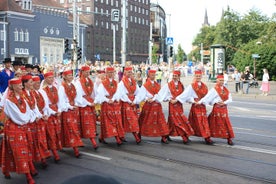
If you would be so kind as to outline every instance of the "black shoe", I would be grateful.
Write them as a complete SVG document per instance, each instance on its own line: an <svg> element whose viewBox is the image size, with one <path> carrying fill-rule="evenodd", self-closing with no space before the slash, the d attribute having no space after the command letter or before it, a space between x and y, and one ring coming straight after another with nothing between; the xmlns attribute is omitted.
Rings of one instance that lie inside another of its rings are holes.
<svg viewBox="0 0 276 184"><path fill-rule="evenodd" d="M126 142L128 141L124 138L120 138L120 139L122 142Z"/></svg>
<svg viewBox="0 0 276 184"><path fill-rule="evenodd" d="M170 141L171 141L173 140L169 137L171 136L167 136L167 140Z"/></svg>
<svg viewBox="0 0 276 184"><path fill-rule="evenodd" d="M205 143L208 145L213 145L215 143L210 139L205 139Z"/></svg>
<svg viewBox="0 0 276 184"><path fill-rule="evenodd" d="M103 139L99 139L101 138L98 139L100 143L107 144L109 144Z"/></svg>
<svg viewBox="0 0 276 184"><path fill-rule="evenodd" d="M11 179L11 175L8 173L4 173L5 180L6 179Z"/></svg>

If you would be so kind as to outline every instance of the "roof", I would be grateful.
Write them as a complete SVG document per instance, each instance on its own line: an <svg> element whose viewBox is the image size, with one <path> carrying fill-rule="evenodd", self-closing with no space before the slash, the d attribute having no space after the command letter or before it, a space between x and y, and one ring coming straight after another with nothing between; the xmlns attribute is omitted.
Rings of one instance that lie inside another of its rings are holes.
<svg viewBox="0 0 276 184"><path fill-rule="evenodd" d="M15 0L1 0L0 3L0 11L11 11L25 13L30 13L30 11L23 10Z"/></svg>

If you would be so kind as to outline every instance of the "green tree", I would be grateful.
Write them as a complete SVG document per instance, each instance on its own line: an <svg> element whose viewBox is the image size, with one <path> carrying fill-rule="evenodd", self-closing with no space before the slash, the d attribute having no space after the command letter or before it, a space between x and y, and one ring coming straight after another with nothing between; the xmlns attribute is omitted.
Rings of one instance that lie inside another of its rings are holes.
<svg viewBox="0 0 276 184"><path fill-rule="evenodd" d="M159 57L157 53L159 49L157 45L153 45L152 50L152 57L151 55L152 59L152 63L155 64L159 63L158 62L158 59Z"/></svg>
<svg viewBox="0 0 276 184"><path fill-rule="evenodd" d="M177 50L176 59L179 64L182 64L185 59L187 59L187 57L185 53L180 44L179 44L177 48Z"/></svg>

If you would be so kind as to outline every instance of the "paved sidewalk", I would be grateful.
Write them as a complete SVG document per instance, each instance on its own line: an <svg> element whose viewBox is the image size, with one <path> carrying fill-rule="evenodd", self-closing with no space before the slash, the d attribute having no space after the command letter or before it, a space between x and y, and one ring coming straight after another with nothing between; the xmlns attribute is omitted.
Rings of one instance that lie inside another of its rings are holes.
<svg viewBox="0 0 276 184"><path fill-rule="evenodd" d="M258 80L259 86L258 88L253 87L249 88L249 92L248 94L236 93L235 90L235 82L233 81L228 81L228 86L227 86L231 93L233 98L237 97L242 98L261 99L265 100L269 100L276 101L276 81L270 81L270 92L268 96L263 96L261 95L262 91L260 90L261 84L263 82L259 81ZM186 77L181 77L181 81L185 86L189 85L192 81L194 76L190 75ZM206 76L204 76L202 80L208 87L210 89L216 84L213 82L208 81L208 77ZM246 90L244 86L244 91Z"/></svg>

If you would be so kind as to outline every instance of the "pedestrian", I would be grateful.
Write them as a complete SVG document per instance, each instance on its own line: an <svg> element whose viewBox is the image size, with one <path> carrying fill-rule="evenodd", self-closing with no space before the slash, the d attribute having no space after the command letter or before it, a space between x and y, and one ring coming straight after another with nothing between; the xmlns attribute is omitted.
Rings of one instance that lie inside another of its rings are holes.
<svg viewBox="0 0 276 184"><path fill-rule="evenodd" d="M33 82L32 75L27 74L27 75L22 76L22 83L23 87L22 92L24 100L26 101L30 108L30 112L31 111L35 114L36 118L36 120L32 123L28 123L26 126L27 135L29 142L29 150L31 151L32 157L32 162L41 162L43 158L41 156L39 147L38 134L38 125L37 123L40 118L42 118L42 115L39 110L36 104L36 100L35 97L32 92L33 90ZM31 173L34 176L38 174L35 168L32 169Z"/></svg>
<svg viewBox="0 0 276 184"><path fill-rule="evenodd" d="M200 104L202 103L207 105L208 104L213 105L213 108L211 113L209 114L208 119L210 129L211 133L211 137L227 139L227 143L232 146L234 144L232 140L234 138L234 134L233 130L228 114L228 110L227 105L232 102L232 98L231 94L228 89L224 85L224 79L223 75L218 75L217 78L217 82L214 88L211 89L206 96L201 99L198 103Z"/></svg>
<svg viewBox="0 0 276 184"><path fill-rule="evenodd" d="M189 142L189 136L193 135L195 133L194 132L189 122L187 117L185 116L184 111L182 104L178 100L177 102L176 97L180 95L184 90L184 86L180 81L180 74L181 74L179 70L175 70L174 72L173 70L173 79L168 83L162 87L158 94L158 101L168 101L169 103L169 113L168 117L169 133L170 136L181 136L184 144L188 144Z"/></svg>
<svg viewBox="0 0 276 184"><path fill-rule="evenodd" d="M42 117L38 119L36 123L37 125L37 134L38 146L41 158L41 162L42 168L46 168L48 165L46 161L46 159L50 157L51 155L49 148L48 150L48 145L46 129L46 125L48 118L49 117L48 112L53 111L48 107L50 106L46 106L45 100L42 95L41 92L40 85L41 81L39 76L34 76L32 77L33 83L33 89L31 92L35 99L37 108L42 115Z"/></svg>
<svg viewBox="0 0 276 184"><path fill-rule="evenodd" d="M54 73L51 71L44 74L44 80L42 88L44 90L41 90L44 100L45 98L45 103L49 106L51 110L48 115L49 115L46 125L47 138L48 142L49 149L51 150L54 157L55 164L56 162L57 164L60 160L60 156L59 156L57 151L62 149L61 138L61 123L60 119L61 111L62 110L58 109L58 104L59 100L58 91L57 87L55 87L54 82Z"/></svg>
<svg viewBox="0 0 276 184"><path fill-rule="evenodd" d="M228 86L228 82L229 78L226 70L223 71L224 81L224 86L228 87L226 86Z"/></svg>
<svg viewBox="0 0 276 184"><path fill-rule="evenodd" d="M34 171L34 166L32 160L32 154L29 145L30 144L27 133L27 124L36 121L36 115L31 111L29 106L23 97L22 90L22 81L18 78L14 78L9 81L9 90L5 102L5 106L4 111L7 118L5 122L3 139L1 145L1 164L2 172L7 180L11 178L10 172L15 172L19 174L25 174L28 184L34 184L35 182L31 174L31 171Z"/></svg>
<svg viewBox="0 0 276 184"><path fill-rule="evenodd" d="M77 94L75 85L72 83L73 79L73 71L71 70L66 70L62 72L63 79L63 83L62 81L61 85L58 90L58 94L59 98L58 107L61 111L61 139L62 147L68 147L73 148L75 157L79 158L80 154L78 148L79 146L83 146L83 143L80 136L79 121L79 110L77 106L76 105L76 98Z"/></svg>
<svg viewBox="0 0 276 184"><path fill-rule="evenodd" d="M158 70L156 72L156 79L157 83L161 85L162 79L162 73L163 73L161 69L159 67Z"/></svg>
<svg viewBox="0 0 276 184"><path fill-rule="evenodd" d="M263 73L264 71L262 78L262 84L260 89L262 90L262 95L267 96L270 90L270 86L269 81L270 77L269 79L269 74L267 69L263 69Z"/></svg>
<svg viewBox="0 0 276 184"><path fill-rule="evenodd" d="M118 90L120 94L120 97L122 105L122 121L125 133L132 133L138 145L141 141L141 140L138 135L139 131L138 114L136 105L140 103L139 102L137 98L137 95L139 91L139 87L135 80L133 76L133 68L131 67L125 67L124 71L124 75L118 86Z"/></svg>
<svg viewBox="0 0 276 184"><path fill-rule="evenodd" d="M167 144L168 144L167 136L169 135L169 129L163 112L161 103L160 102L156 100L157 95L161 87L160 86L155 80L155 78L156 70L150 70L152 69L148 70L148 77L146 81L140 89L138 96L139 101L145 101L145 103L142 108L142 111L139 118L140 131L140 135L142 136L157 137L161 136L161 142Z"/></svg>
<svg viewBox="0 0 276 184"><path fill-rule="evenodd" d="M99 142L106 144L107 143L104 139L106 138L115 137L118 146L120 146L124 140L124 131L122 123L121 108L120 97L117 89L118 85L117 81L114 80L114 76L115 70L114 68L110 66L106 68L106 77L99 86L97 90L97 95L95 100L97 104L98 103L101 104L101 133L99 138Z"/></svg>
<svg viewBox="0 0 276 184"><path fill-rule="evenodd" d="M76 102L79 107L80 125L79 124L81 138L88 138L91 142L94 149L97 150L98 146L96 140L97 135L96 120L95 101L94 103L95 97L95 87L93 81L89 78L90 72L90 67L85 65L81 67L80 72L79 78L75 83L77 93Z"/></svg>
<svg viewBox="0 0 276 184"><path fill-rule="evenodd" d="M141 73L141 71L137 71L136 76L136 81L138 85L139 89L143 84L143 79Z"/></svg>
<svg viewBox="0 0 276 184"><path fill-rule="evenodd" d="M246 70L242 76L241 77L242 81L241 83L241 87L243 90L243 94L244 92L244 84L246 84L246 92L244 93L248 94L249 93L249 89L250 85L249 85L251 77L252 79L252 75L249 70L250 69L246 69Z"/></svg>
<svg viewBox="0 0 276 184"><path fill-rule="evenodd" d="M14 78L14 73L11 69L11 62L12 64L11 58L5 58L3 62L4 66L4 68L0 73L0 93L4 93L8 86L8 81L13 78Z"/></svg>
<svg viewBox="0 0 276 184"><path fill-rule="evenodd" d="M235 90L237 94L240 90L241 75L238 70L239 69L235 69L234 74L233 72L232 78L234 79L235 83Z"/></svg>
<svg viewBox="0 0 276 184"><path fill-rule="evenodd" d="M192 83L185 89L183 93L179 95L176 99L180 102L183 103L185 102L192 103L188 119L195 133L194 135L199 137L203 137L205 139L205 143L212 146L213 142L210 137L211 135L207 117L207 113L205 104L199 104L198 101L199 101L208 93L208 89L206 85L201 81L202 79L202 71L198 70L197 69L194 73L194 78Z"/></svg>

